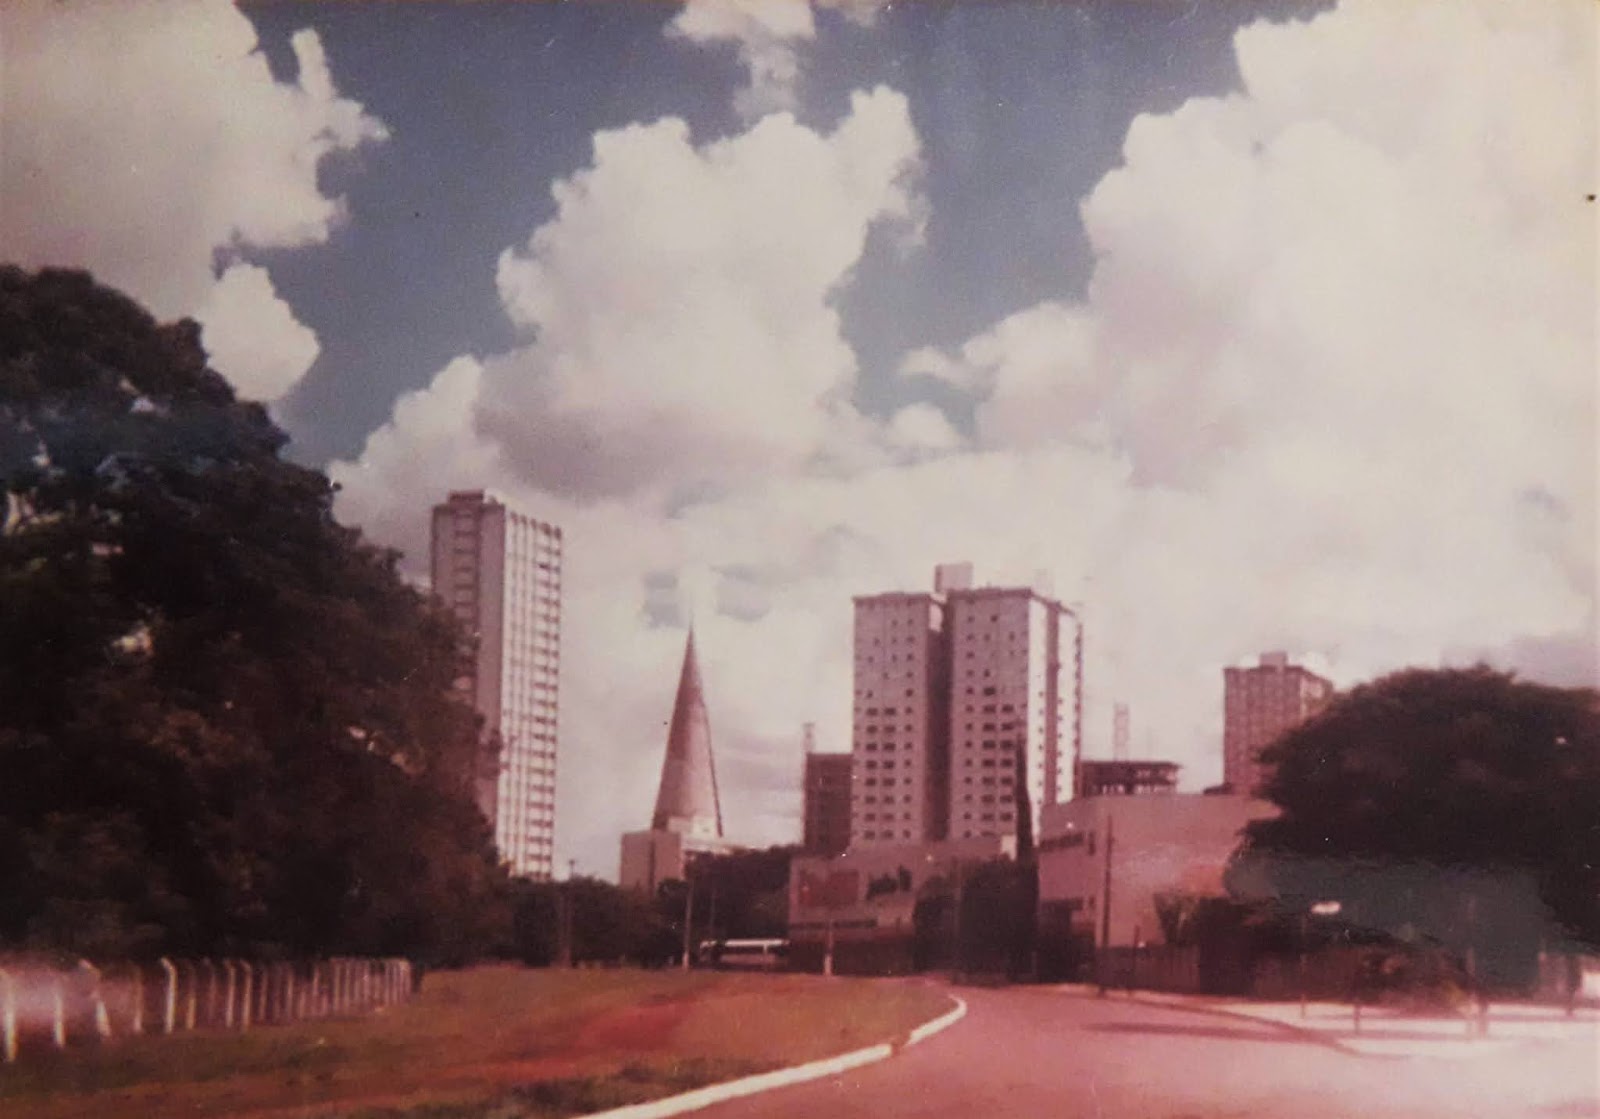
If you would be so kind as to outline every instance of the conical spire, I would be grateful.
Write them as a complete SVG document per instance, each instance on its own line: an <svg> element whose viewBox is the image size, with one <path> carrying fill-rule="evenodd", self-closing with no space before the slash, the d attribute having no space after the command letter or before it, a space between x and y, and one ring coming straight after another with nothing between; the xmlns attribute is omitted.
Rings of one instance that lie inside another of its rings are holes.
<svg viewBox="0 0 1600 1119"><path fill-rule="evenodd" d="M723 834L709 723L691 627L688 637L669 730L660 786L652 823L652 829L720 839Z"/></svg>

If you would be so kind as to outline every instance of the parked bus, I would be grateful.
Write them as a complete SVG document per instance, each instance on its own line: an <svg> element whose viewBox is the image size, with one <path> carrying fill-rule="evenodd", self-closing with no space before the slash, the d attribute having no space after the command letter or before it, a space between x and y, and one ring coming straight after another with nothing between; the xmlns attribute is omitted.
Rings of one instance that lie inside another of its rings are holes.
<svg viewBox="0 0 1600 1119"><path fill-rule="evenodd" d="M780 938L762 939L716 939L701 941L698 951L698 959L702 966L731 969L777 970L783 968L789 949L789 940Z"/></svg>

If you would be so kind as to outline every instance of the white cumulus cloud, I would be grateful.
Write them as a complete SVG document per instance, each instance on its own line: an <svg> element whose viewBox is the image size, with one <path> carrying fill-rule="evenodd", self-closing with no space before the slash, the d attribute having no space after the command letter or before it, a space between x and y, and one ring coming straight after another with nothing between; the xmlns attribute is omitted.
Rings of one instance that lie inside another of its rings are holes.
<svg viewBox="0 0 1600 1119"><path fill-rule="evenodd" d="M669 33L695 43L733 44L748 75L748 84L735 94L735 107L747 120L795 107L801 71L800 45L815 38L815 27L811 5L807 0L686 0L684 7L668 26Z"/></svg>
<svg viewBox="0 0 1600 1119"><path fill-rule="evenodd" d="M1593 675L1595 604L1594 206L1596 14L1578 0L1517 7L1429 1L1347 4L1305 23L1251 26L1237 35L1241 89L1134 122L1122 158L1082 204L1096 266L1084 299L1022 307L952 351L919 350L903 362L975 411L968 441L932 403L907 404L881 423L849 407L856 366L832 308L873 223L916 215L914 132L899 94L858 95L850 119L826 136L777 114L721 144L699 147L671 120L600 134L591 166L556 185L557 215L499 263L502 298L532 339L519 351L447 370L425 394L404 400L358 462L339 466L342 514L412 543L447 484L487 485L563 525L568 535L559 841L590 870L613 871L616 834L646 823L682 641L685 599L718 604L694 610L731 828L749 842L795 837L800 724L816 720L824 747L849 745L851 595L928 587L934 562L970 558L983 582L1026 583L1042 568L1087 621L1089 751L1108 750L1113 701L1131 704L1135 748L1185 763L1191 787L1220 777L1221 669L1264 650L1286 648L1346 683L1399 666L1497 648L1541 670Z"/></svg>
<svg viewBox="0 0 1600 1119"><path fill-rule="evenodd" d="M323 157L384 137L384 126L336 92L318 36L303 30L292 40L300 74L295 82L274 81L251 23L230 4L167 0L122 4L21 0L0 10L0 72L7 108L0 123L0 254L20 264L83 267L141 301L162 318L213 312L222 317L208 334L228 356L238 356L245 341L281 331L266 365L254 361L238 373L240 388L282 393L316 354L261 269L215 275L214 258L237 247L290 248L323 242L341 216L341 201L323 195L316 178Z"/></svg>
<svg viewBox="0 0 1600 1119"><path fill-rule="evenodd" d="M649 487L661 492L719 486L730 471L790 469L827 450L832 434L850 422L855 361L830 298L859 258L874 223L909 220L913 212L918 146L903 96L883 88L854 96L850 114L828 135L800 126L787 113L768 116L741 135L701 148L691 142L686 126L675 118L596 135L592 165L556 185L557 214L523 246L501 255L498 281L508 314L536 337L530 346L487 363L482 422L529 477L556 492L622 494Z"/></svg>
<svg viewBox="0 0 1600 1119"><path fill-rule="evenodd" d="M249 399L275 401L294 385L314 361L321 347L314 331L300 323L287 303L278 296L267 270L254 264L234 263L213 284L194 313L203 326L203 341L214 367L224 371L238 392Z"/></svg>

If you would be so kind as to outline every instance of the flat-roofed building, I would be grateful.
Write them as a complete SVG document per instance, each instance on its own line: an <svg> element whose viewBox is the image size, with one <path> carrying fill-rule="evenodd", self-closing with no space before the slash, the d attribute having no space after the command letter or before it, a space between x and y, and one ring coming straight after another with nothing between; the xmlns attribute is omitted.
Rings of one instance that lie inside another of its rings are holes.
<svg viewBox="0 0 1600 1119"><path fill-rule="evenodd" d="M485 735L498 744L498 762L478 775L474 792L479 808L492 826L497 850L513 874L547 879L552 872L558 735L561 614L562 531L559 527L519 513L485 491L458 491L433 508L431 522L431 575L433 592L455 616L471 639L468 671L461 684L484 721Z"/></svg>
<svg viewBox="0 0 1600 1119"><path fill-rule="evenodd" d="M1335 691L1331 682L1290 661L1283 652L1262 653L1257 666L1224 668L1224 784L1237 794L1254 794L1267 774L1259 759L1260 750L1289 730L1313 716L1327 704Z"/></svg>
<svg viewBox="0 0 1600 1119"><path fill-rule="evenodd" d="M929 842L944 837L948 810L948 656L943 634L945 607L941 596L925 593L890 593L856 598L854 604L854 682L852 746L851 846Z"/></svg>
<svg viewBox="0 0 1600 1119"><path fill-rule="evenodd" d="M1060 937L1068 928L1091 944L1114 947L1161 943L1163 898L1223 896L1223 873L1247 822L1274 815L1278 810L1268 802L1238 795L1173 794L1160 796L1093 796L1046 808L1037 854L1042 925Z"/></svg>
<svg viewBox="0 0 1600 1119"><path fill-rule="evenodd" d="M1013 838L987 837L929 843L873 844L830 857L797 856L790 863L789 913L790 964L803 970L821 970L830 943L837 951L837 971L872 974L903 974L924 969L931 961L919 958L918 939L929 934L926 911L919 918L919 903L938 903L960 889L963 876L982 864L1017 856Z"/></svg>
<svg viewBox="0 0 1600 1119"><path fill-rule="evenodd" d="M1175 792L1180 764L1172 762L1153 760L1110 759L1081 760L1078 769L1077 792L1078 797L1132 795L1169 794Z"/></svg>
<svg viewBox="0 0 1600 1119"><path fill-rule="evenodd" d="M852 756L847 753L807 753L804 762L803 787L803 849L807 854L832 855L841 853L849 847L851 828Z"/></svg>
<svg viewBox="0 0 1600 1119"><path fill-rule="evenodd" d="M1081 738L1082 633L1077 615L1035 587L973 587L971 564L945 564L936 569L933 593L897 592L855 599L852 847L1010 836L1025 848L1037 834L1042 806L1071 799Z"/></svg>
<svg viewBox="0 0 1600 1119"><path fill-rule="evenodd" d="M1080 656L1078 619L1066 607L1031 588L975 588L948 594L950 753L948 836L952 839L1015 835L1025 847L1038 835L1043 807L1071 799L1078 751Z"/></svg>

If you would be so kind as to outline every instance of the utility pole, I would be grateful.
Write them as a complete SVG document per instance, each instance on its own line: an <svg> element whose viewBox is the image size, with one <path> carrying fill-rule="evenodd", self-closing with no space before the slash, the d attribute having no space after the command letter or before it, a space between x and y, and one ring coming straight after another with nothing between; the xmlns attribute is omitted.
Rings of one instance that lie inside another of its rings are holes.
<svg viewBox="0 0 1600 1119"><path fill-rule="evenodd" d="M1112 878L1114 839L1114 817L1108 809L1106 815L1106 834L1103 878L1101 922L1101 960L1098 967L1098 995L1104 996L1107 986L1107 972L1109 968L1109 956L1111 927Z"/></svg>
<svg viewBox="0 0 1600 1119"><path fill-rule="evenodd" d="M575 860L569 859L569 874L558 895L560 932L559 943L559 966L569 968L573 966L574 956L574 899L572 895L575 872Z"/></svg>
<svg viewBox="0 0 1600 1119"><path fill-rule="evenodd" d="M1301 1019L1306 1019L1308 1010L1307 969L1308 933L1310 909L1301 911L1299 923L1297 979L1299 991L1299 1013Z"/></svg>
<svg viewBox="0 0 1600 1119"><path fill-rule="evenodd" d="M827 911L825 933L825 947L823 963L823 975L830 978L834 973L834 948L835 940L833 907L830 903Z"/></svg>
<svg viewBox="0 0 1600 1119"><path fill-rule="evenodd" d="M685 866L685 899L683 945L683 951L681 969L687 972L691 965L693 904L693 883L687 860Z"/></svg>
<svg viewBox="0 0 1600 1119"><path fill-rule="evenodd" d="M1467 934L1466 963L1472 987L1473 1015L1468 1027L1468 1036L1488 1036L1488 1008L1487 997L1479 976L1478 955L1476 946L1478 899L1476 889L1470 887L1466 900L1466 918Z"/></svg>

